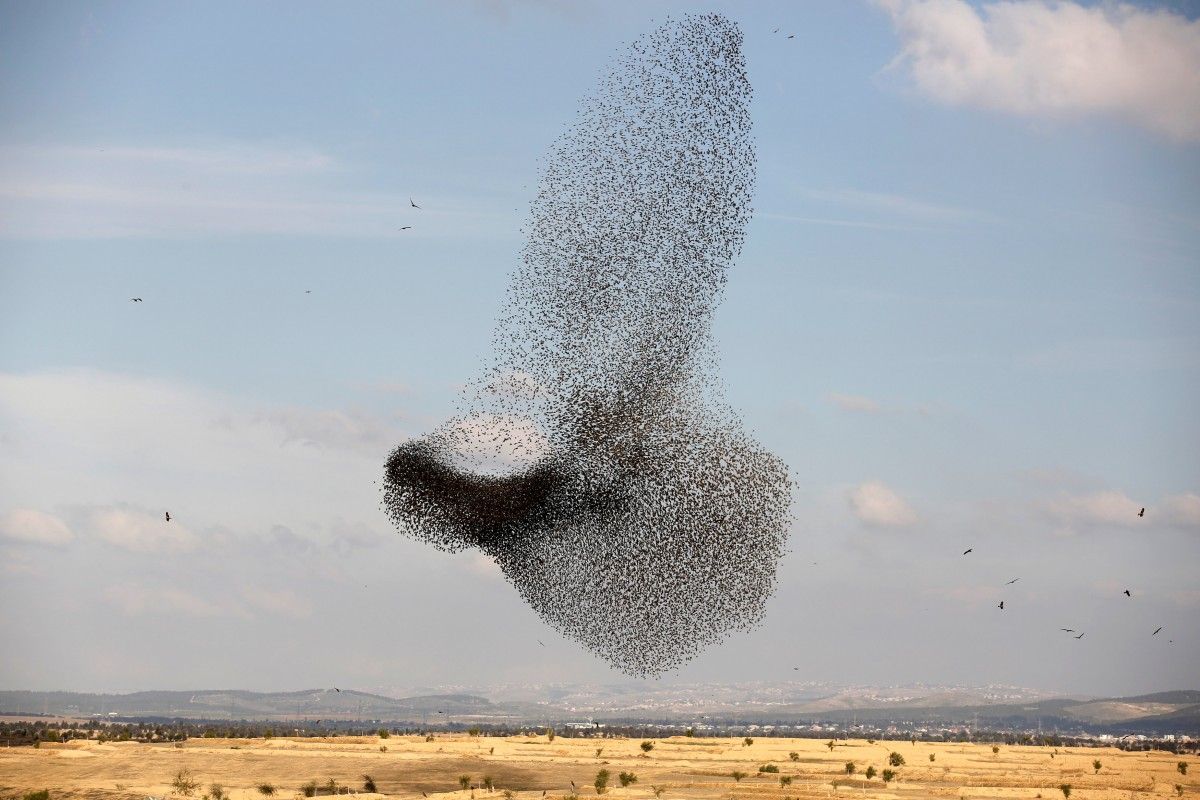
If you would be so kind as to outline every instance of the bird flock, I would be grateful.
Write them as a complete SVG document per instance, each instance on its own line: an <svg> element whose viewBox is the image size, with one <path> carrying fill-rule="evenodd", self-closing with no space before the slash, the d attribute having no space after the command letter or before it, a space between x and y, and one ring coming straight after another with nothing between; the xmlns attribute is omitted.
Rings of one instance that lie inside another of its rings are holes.
<svg viewBox="0 0 1200 800"><path fill-rule="evenodd" d="M630 675L656 675L677 666L734 630L757 625L774 586L790 511L791 485L786 466L752 438L723 399L710 323L750 220L755 161L748 105L751 97L738 26L718 14L702 14L668 22L631 44L547 154L526 230L527 241L492 339L493 359L464 393L457 415L429 436L399 445L386 460L382 506L402 533L446 551L475 548L493 559L524 599L547 623Z"/></svg>

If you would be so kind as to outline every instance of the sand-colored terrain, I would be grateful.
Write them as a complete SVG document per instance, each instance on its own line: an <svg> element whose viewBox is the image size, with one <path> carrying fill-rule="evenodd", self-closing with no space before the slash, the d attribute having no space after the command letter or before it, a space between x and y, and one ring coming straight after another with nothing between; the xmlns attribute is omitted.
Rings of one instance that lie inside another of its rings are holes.
<svg viewBox="0 0 1200 800"><path fill-rule="evenodd" d="M522 800L571 797L573 780L582 799L597 796L593 784L600 768L610 771L608 797L654 799L656 786L665 800L711 798L757 800L816 798L1063 798L1059 785L1068 782L1076 799L1175 797L1180 783L1185 797L1200 797L1200 758L1160 751L1129 753L1114 749L1052 748L1003 746L994 754L990 745L854 740L837 742L833 750L818 740L759 738L746 747L739 738L657 738L648 754L641 749L641 739L549 739L545 736L475 737L439 733L431 743L415 736L251 740L193 739L181 745L77 742L0 750L0 797L21 797L26 791L48 789L52 798L135 798L176 796L170 784L177 771L187 768L203 787L192 795L198 799L219 782L234 800L263 800L256 786L266 782L278 787L275 798L294 798L308 780L326 786L330 778L366 798L378 796L439 800L502 799L508 789ZM906 760L891 783L862 779L868 765L882 773L893 750ZM362 794L364 773L373 777L379 794ZM638 781L623 789L617 776L634 772ZM480 788L459 790L461 775ZM759 773L760 765L777 765L779 773ZM1190 764L1187 777L1176 771L1179 760ZM481 787L488 776L496 788L490 793ZM846 775L845 763L854 762L856 775ZM748 774L738 782L730 775L736 771ZM791 785L781 786L780 777L791 777Z"/></svg>

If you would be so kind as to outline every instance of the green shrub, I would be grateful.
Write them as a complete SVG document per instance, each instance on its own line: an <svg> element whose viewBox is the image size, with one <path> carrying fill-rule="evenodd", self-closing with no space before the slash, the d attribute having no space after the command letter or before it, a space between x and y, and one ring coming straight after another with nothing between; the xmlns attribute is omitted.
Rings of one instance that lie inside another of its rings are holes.
<svg viewBox="0 0 1200 800"><path fill-rule="evenodd" d="M759 773L779 773L779 767L773 764L765 764L760 766L758 770Z"/></svg>
<svg viewBox="0 0 1200 800"><path fill-rule="evenodd" d="M695 728L690 727L685 730L685 737L695 737Z"/></svg>
<svg viewBox="0 0 1200 800"><path fill-rule="evenodd" d="M905 761L902 755L893 751L889 756L889 764L894 767L898 767L904 765Z"/></svg>
<svg viewBox="0 0 1200 800"><path fill-rule="evenodd" d="M261 783L256 787L260 794L267 796L273 796L276 792L276 787L269 783Z"/></svg>
<svg viewBox="0 0 1200 800"><path fill-rule="evenodd" d="M223 786L218 783L212 783L209 788L209 795L212 800L225 800L226 795Z"/></svg>
<svg viewBox="0 0 1200 800"><path fill-rule="evenodd" d="M1092 763L1093 769L1094 769L1094 773L1098 773L1102 767L1102 763L1099 759L1095 759Z"/></svg>
<svg viewBox="0 0 1200 800"><path fill-rule="evenodd" d="M648 753L654 749L655 744L651 741L641 741L640 746L643 752Z"/></svg>
<svg viewBox="0 0 1200 800"><path fill-rule="evenodd" d="M304 797L310 798L315 796L317 789L317 784L315 780L310 780L309 782L301 786L300 790Z"/></svg>
<svg viewBox="0 0 1200 800"><path fill-rule="evenodd" d="M869 780L873 779L877 773L874 766L868 766L865 772L865 777Z"/></svg>
<svg viewBox="0 0 1200 800"><path fill-rule="evenodd" d="M1059 786L1060 790L1063 794L1065 798L1069 798L1071 794L1072 790L1072 785L1063 783Z"/></svg>
<svg viewBox="0 0 1200 800"><path fill-rule="evenodd" d="M597 794L602 794L606 791L610 775L609 771L605 769L601 769L597 774L594 783Z"/></svg>
<svg viewBox="0 0 1200 800"><path fill-rule="evenodd" d="M50 795L48 790L44 790L28 793L24 795L23 800L49 800Z"/></svg>
<svg viewBox="0 0 1200 800"><path fill-rule="evenodd" d="M376 785L371 776L364 774L362 777L364 781L363 788L364 792L372 793L376 793L377 790Z"/></svg>
<svg viewBox="0 0 1200 800"><path fill-rule="evenodd" d="M459 776L458 781L461 789L465 790L469 787L470 783L470 775L464 774Z"/></svg>
<svg viewBox="0 0 1200 800"><path fill-rule="evenodd" d="M747 773L735 770L730 773L730 777L734 778L735 782L740 782L741 779L747 777Z"/></svg>
<svg viewBox="0 0 1200 800"><path fill-rule="evenodd" d="M745 737L743 740L743 746L749 746L753 745L754 740L750 737Z"/></svg>
<svg viewBox="0 0 1200 800"><path fill-rule="evenodd" d="M894 770L885 767L881 774L881 778L885 784L889 783L895 778L896 774Z"/></svg>
<svg viewBox="0 0 1200 800"><path fill-rule="evenodd" d="M799 753L794 751L789 753L790 760L794 762L798 762L800 758Z"/></svg>
<svg viewBox="0 0 1200 800"><path fill-rule="evenodd" d="M930 752L929 756L929 760L930 762L934 762L936 758L935 754Z"/></svg>
<svg viewBox="0 0 1200 800"><path fill-rule="evenodd" d="M788 775L781 775L779 779L781 787L785 787L791 785L793 777Z"/></svg>
<svg viewBox="0 0 1200 800"><path fill-rule="evenodd" d="M636 774L628 772L621 772L618 777L622 787L626 787L633 783L637 783L637 778Z"/></svg>
<svg viewBox="0 0 1200 800"><path fill-rule="evenodd" d="M1182 775L1186 775L1188 770L1188 763L1184 761L1179 761L1177 764L1177 771Z"/></svg>
<svg viewBox="0 0 1200 800"><path fill-rule="evenodd" d="M852 775L856 772L856 767L855 762L851 761L845 763L845 771L847 775Z"/></svg>
<svg viewBox="0 0 1200 800"><path fill-rule="evenodd" d="M490 792L494 789L494 784L493 780L491 776L485 775L482 780L482 784L485 789Z"/></svg>
<svg viewBox="0 0 1200 800"><path fill-rule="evenodd" d="M190 771L186 768L178 771L172 781L171 785L176 792L185 796L190 796L200 785L198 781L194 779Z"/></svg>
<svg viewBox="0 0 1200 800"><path fill-rule="evenodd" d="M386 739L390 737L390 732L386 729L381 728L377 732L378 737L382 739Z"/></svg>

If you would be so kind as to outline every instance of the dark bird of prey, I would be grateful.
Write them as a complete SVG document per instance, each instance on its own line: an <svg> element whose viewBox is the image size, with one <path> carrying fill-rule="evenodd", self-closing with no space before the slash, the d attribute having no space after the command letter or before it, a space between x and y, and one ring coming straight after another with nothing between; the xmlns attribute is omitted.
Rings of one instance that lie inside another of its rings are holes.
<svg viewBox="0 0 1200 800"><path fill-rule="evenodd" d="M414 202L410 196L410 206L413 208L420 209L421 207Z"/></svg>
<svg viewBox="0 0 1200 800"><path fill-rule="evenodd" d="M1021 579L1019 577L1011 580L1006 583L1005 585L1011 585L1015 583Z"/></svg>
<svg viewBox="0 0 1200 800"><path fill-rule="evenodd" d="M1004 601L1002 599L998 605L998 609L1003 610L1005 606L1005 605Z"/></svg>
<svg viewBox="0 0 1200 800"><path fill-rule="evenodd" d="M165 521L169 522L171 521L171 517L169 511L168 511L166 512L165 513Z"/></svg>
<svg viewBox="0 0 1200 800"><path fill-rule="evenodd" d="M1144 517L1145 509L1146 508L1142 507L1139 512L1138 515L1140 517Z"/></svg>
<svg viewBox="0 0 1200 800"><path fill-rule="evenodd" d="M131 298L131 302L143 302L143 299L139 297L133 297L135 298Z"/></svg>
<svg viewBox="0 0 1200 800"><path fill-rule="evenodd" d="M973 552L973 548L968 548L968 549L964 551L962 555L966 555L972 552Z"/></svg>
<svg viewBox="0 0 1200 800"><path fill-rule="evenodd" d="M1085 634L1082 632L1077 636L1076 636L1072 638L1078 639L1082 639Z"/></svg>
<svg viewBox="0 0 1200 800"><path fill-rule="evenodd" d="M334 687L336 692L340 693L340 689L336 687Z"/></svg>
<svg viewBox="0 0 1200 800"><path fill-rule="evenodd" d="M1059 630L1066 632L1073 633L1076 631L1073 629L1062 628L1062 629Z"/></svg>
<svg viewBox="0 0 1200 800"><path fill-rule="evenodd" d="M1164 628L1160 626L1160 627L1155 630L1152 634L1152 636L1157 634Z"/></svg>
<svg viewBox="0 0 1200 800"><path fill-rule="evenodd" d="M787 36L787 39L791 39L795 38L795 35L793 34Z"/></svg>
<svg viewBox="0 0 1200 800"><path fill-rule="evenodd" d="M781 29L777 27L772 32L773 34L778 32Z"/></svg>
<svg viewBox="0 0 1200 800"><path fill-rule="evenodd" d="M1127 589L1123 591L1125 595L1130 597L1132 596L1130 590Z"/></svg>
<svg viewBox="0 0 1200 800"><path fill-rule="evenodd" d="M414 226L404 226L398 229L401 231L410 229Z"/></svg>
<svg viewBox="0 0 1200 800"><path fill-rule="evenodd" d="M307 293L311 293L311 290L305 290L306 295Z"/></svg>

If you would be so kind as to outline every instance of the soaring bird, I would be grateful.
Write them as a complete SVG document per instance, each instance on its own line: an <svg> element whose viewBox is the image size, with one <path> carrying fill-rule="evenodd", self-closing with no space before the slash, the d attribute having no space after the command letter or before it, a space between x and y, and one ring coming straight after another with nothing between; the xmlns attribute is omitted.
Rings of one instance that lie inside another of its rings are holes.
<svg viewBox="0 0 1200 800"><path fill-rule="evenodd" d="M421 207L415 203L411 197L410 198L410 206L413 208L420 209Z"/></svg>
<svg viewBox="0 0 1200 800"><path fill-rule="evenodd" d="M1085 634L1082 632L1077 636L1076 636L1072 638L1078 639L1082 639Z"/></svg>
<svg viewBox="0 0 1200 800"><path fill-rule="evenodd" d="M795 34L793 34L787 36L787 39L791 39L795 38Z"/></svg>
<svg viewBox="0 0 1200 800"><path fill-rule="evenodd" d="M1004 601L1002 599L998 605L998 609L1003 610L1005 606L1005 605Z"/></svg>
<svg viewBox="0 0 1200 800"><path fill-rule="evenodd" d="M1130 590L1127 589L1123 591L1125 595L1130 597L1132 596Z"/></svg>
<svg viewBox="0 0 1200 800"><path fill-rule="evenodd" d="M778 32L781 29L777 27L772 32L773 34Z"/></svg>
<svg viewBox="0 0 1200 800"><path fill-rule="evenodd" d="M130 298L132 302L143 302L143 299L139 297Z"/></svg>
<svg viewBox="0 0 1200 800"><path fill-rule="evenodd" d="M336 687L334 687L336 692L340 693L340 689Z"/></svg>
<svg viewBox="0 0 1200 800"><path fill-rule="evenodd" d="M1074 633L1075 631L1074 629L1062 628L1059 630L1066 632Z"/></svg>
<svg viewBox="0 0 1200 800"><path fill-rule="evenodd" d="M404 226L398 229L401 231L410 229L414 226Z"/></svg>
<svg viewBox="0 0 1200 800"><path fill-rule="evenodd" d="M171 517L169 511L168 511L166 512L165 513L165 521L169 522L171 521Z"/></svg>
<svg viewBox="0 0 1200 800"><path fill-rule="evenodd" d="M968 549L964 551L962 555L966 555L972 552L973 552L973 548L968 548Z"/></svg>
<svg viewBox="0 0 1200 800"><path fill-rule="evenodd" d="M1140 517L1144 517L1145 509L1146 508L1142 507L1139 512L1138 515Z"/></svg>
<svg viewBox="0 0 1200 800"><path fill-rule="evenodd" d="M1164 627L1160 626L1152 633L1152 636L1158 634L1163 628Z"/></svg>
<svg viewBox="0 0 1200 800"><path fill-rule="evenodd" d="M540 646L545 647L544 643L539 639L536 640Z"/></svg>
<svg viewBox="0 0 1200 800"><path fill-rule="evenodd" d="M1011 580L1006 583L1005 585L1011 585L1015 583L1021 579L1019 577Z"/></svg>

